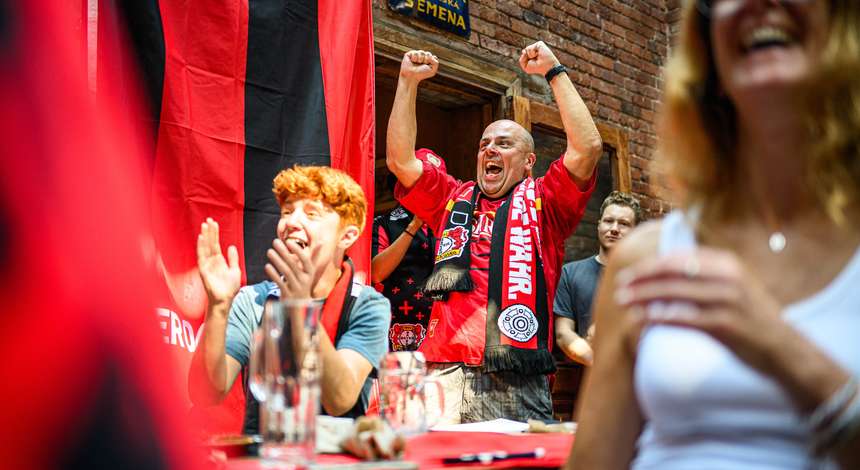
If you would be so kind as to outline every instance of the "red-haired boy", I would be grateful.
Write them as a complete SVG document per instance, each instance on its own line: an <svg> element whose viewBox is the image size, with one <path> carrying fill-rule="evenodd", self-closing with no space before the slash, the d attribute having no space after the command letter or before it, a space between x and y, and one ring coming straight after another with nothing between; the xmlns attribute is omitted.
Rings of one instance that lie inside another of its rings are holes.
<svg viewBox="0 0 860 470"><path fill-rule="evenodd" d="M328 167L305 167L297 166L277 174L273 190L281 208L276 237L267 253L266 275L272 280L240 288L241 278L237 248L229 246L226 260L220 248L217 222L210 219L203 223L197 243L198 265L209 299L207 314L201 340L192 362L189 384L192 400L197 404L211 404L222 400L238 375L248 365L252 337L270 300L316 298L325 298L320 331L322 365L321 402L326 413L338 416L357 416L365 413L370 393L370 374L386 352L390 312L389 301L373 289L353 281L353 270L345 252L358 238L364 226L367 204L361 187L345 173ZM243 433L258 433L258 406L249 393Z"/></svg>

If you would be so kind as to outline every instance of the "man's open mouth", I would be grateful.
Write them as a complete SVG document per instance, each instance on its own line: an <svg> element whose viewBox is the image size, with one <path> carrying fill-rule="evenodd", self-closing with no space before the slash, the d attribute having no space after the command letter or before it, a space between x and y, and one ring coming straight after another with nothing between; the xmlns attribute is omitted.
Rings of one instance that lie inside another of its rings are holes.
<svg viewBox="0 0 860 470"><path fill-rule="evenodd" d="M489 175L493 175L493 176L501 174L504 168L501 164L494 162L485 162L485 174Z"/></svg>

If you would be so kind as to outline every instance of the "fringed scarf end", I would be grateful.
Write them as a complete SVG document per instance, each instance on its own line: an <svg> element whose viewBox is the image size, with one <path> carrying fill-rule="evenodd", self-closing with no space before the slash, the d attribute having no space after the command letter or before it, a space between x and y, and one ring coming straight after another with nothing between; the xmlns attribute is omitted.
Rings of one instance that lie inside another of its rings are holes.
<svg viewBox="0 0 860 470"><path fill-rule="evenodd" d="M474 284L468 269L461 269L451 266L441 266L428 277L424 286L424 293L438 300L446 298L450 292L467 292L473 290Z"/></svg>
<svg viewBox="0 0 860 470"><path fill-rule="evenodd" d="M498 346L490 348L485 351L484 362L486 372L507 371L516 371L531 375L536 374L548 374L556 371L555 362L550 352L545 349L533 350L519 349L507 346Z"/></svg>

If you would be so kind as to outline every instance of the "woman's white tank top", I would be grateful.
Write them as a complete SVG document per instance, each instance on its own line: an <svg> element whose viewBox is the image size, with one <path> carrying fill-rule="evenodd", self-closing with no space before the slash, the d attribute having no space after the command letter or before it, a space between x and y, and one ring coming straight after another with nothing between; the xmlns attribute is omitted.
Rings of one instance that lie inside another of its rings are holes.
<svg viewBox="0 0 860 470"><path fill-rule="evenodd" d="M645 330L640 339L634 377L636 396L646 421L633 465L633 469L688 469L692 470L717 469L781 469L836 468L829 462L814 462L809 451L810 433L788 397L774 381L750 368L719 342L699 331L669 326L654 326ZM782 314L788 322L856 376L860 377L860 246L851 260L828 286L812 296L788 306ZM682 212L675 211L662 221L659 254L694 248L696 244L693 229ZM797 266L797 269L814 270L817 266Z"/></svg>

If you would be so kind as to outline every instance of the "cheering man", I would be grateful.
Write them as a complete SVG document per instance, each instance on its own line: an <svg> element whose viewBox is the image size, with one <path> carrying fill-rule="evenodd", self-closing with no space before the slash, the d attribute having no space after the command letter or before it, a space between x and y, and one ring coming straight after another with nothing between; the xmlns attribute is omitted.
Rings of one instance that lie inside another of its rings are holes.
<svg viewBox="0 0 860 470"><path fill-rule="evenodd" d="M513 121L501 120L490 124L482 134L477 154L477 182L460 182L416 156L416 100L419 83L435 75L440 64L433 54L423 51L408 51L403 58L387 135L387 166L399 181L396 194L402 205L429 224L437 236L434 270L426 284L425 291L439 300L434 303L427 335L420 349L445 390L444 422L468 422L502 418L524 421L529 418L550 419L553 413L546 375L556 368L549 350L551 342L551 308L565 238L576 228L594 186L595 165L602 151L601 139L587 109L559 61L542 41L524 48L518 63L525 73L543 75L553 90L567 137L566 153L552 164L544 177L533 179L530 175L536 159L533 140L528 131Z"/></svg>

